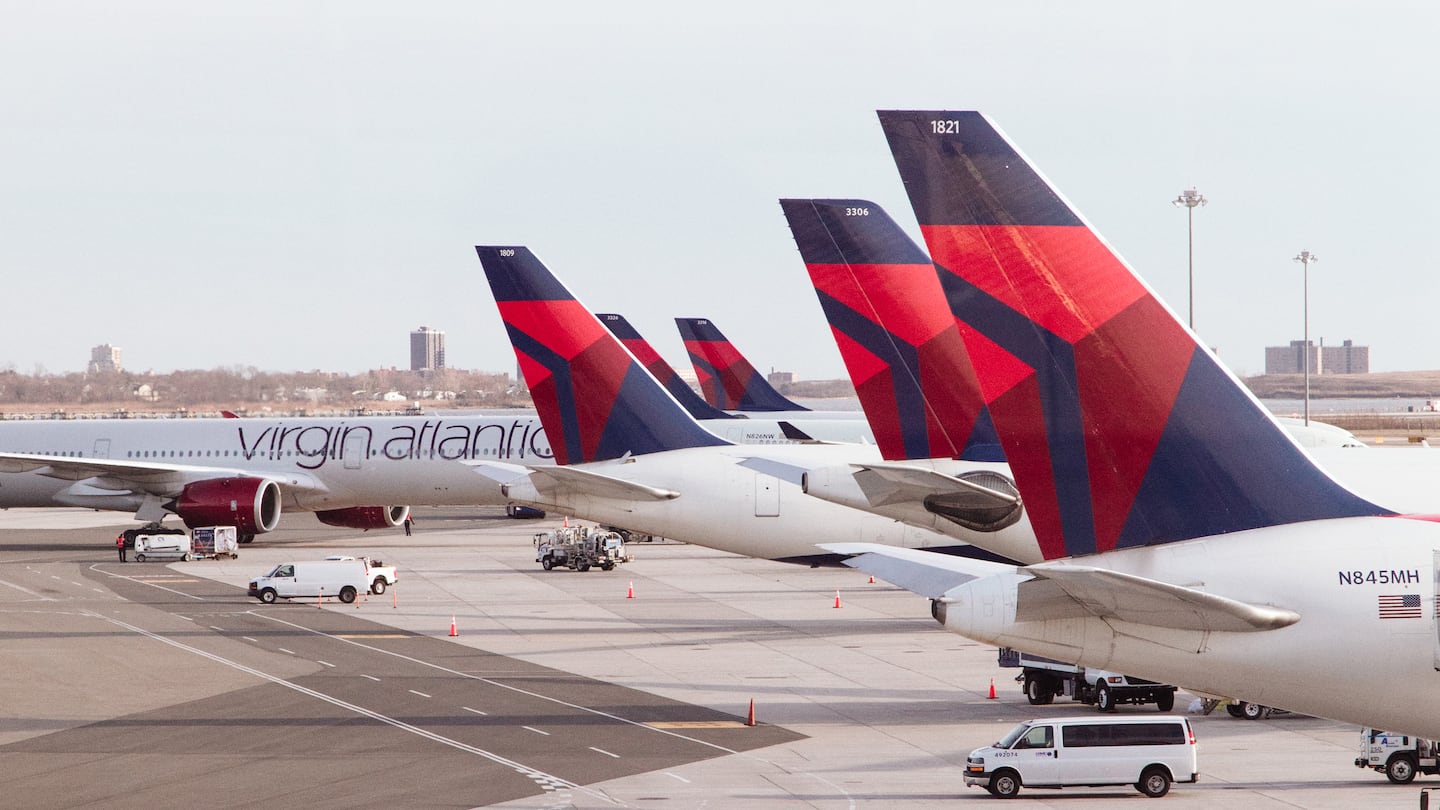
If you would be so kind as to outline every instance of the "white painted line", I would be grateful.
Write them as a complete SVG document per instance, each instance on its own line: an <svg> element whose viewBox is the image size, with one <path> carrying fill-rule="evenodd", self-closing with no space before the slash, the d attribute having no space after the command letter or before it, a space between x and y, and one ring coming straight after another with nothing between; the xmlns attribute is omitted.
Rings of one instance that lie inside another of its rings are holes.
<svg viewBox="0 0 1440 810"><path fill-rule="evenodd" d="M369 679L376 682L380 682L381 680L380 678L376 677L366 674L362 674L362 677Z"/></svg>
<svg viewBox="0 0 1440 810"><path fill-rule="evenodd" d="M91 590L97 593L101 593L103 594L107 592L102 589L98 588L91 588Z"/></svg>
<svg viewBox="0 0 1440 810"><path fill-rule="evenodd" d="M286 654L295 655L294 651L284 648L277 648L277 650L281 652Z"/></svg>
<svg viewBox="0 0 1440 810"><path fill-rule="evenodd" d="M58 581L61 580L61 577L56 575L50 575L51 578Z"/></svg>
<svg viewBox="0 0 1440 810"><path fill-rule="evenodd" d="M669 772L664 772L666 775L685 783L689 784L692 781L673 773Z"/></svg>
<svg viewBox="0 0 1440 810"><path fill-rule="evenodd" d="M590 749L591 750L610 757L615 758L621 758L620 755L601 749L591 746Z"/></svg>
<svg viewBox="0 0 1440 810"><path fill-rule="evenodd" d="M281 687L295 691L434 742L475 755L509 768L531 780L544 789L559 787L583 792L609 804L621 804L597 791L491 752L444 736L434 732L286 680L124 622L89 611L83 611L93 616L154 640L205 658L251 675Z"/></svg>
<svg viewBox="0 0 1440 810"><path fill-rule="evenodd" d="M212 625L208 627L215 631L220 632L224 632L223 628L216 626Z"/></svg>
<svg viewBox="0 0 1440 810"><path fill-rule="evenodd" d="M4 585L41 600L46 601L54 601L54 599L16 584L4 580L0 580L0 585Z"/></svg>
<svg viewBox="0 0 1440 810"><path fill-rule="evenodd" d="M431 695L415 690L411 689L407 690L413 694L426 698L431 698Z"/></svg>
<svg viewBox="0 0 1440 810"><path fill-rule="evenodd" d="M332 663L321 660L317 660L317 664L318 663L326 667L334 668L336 665L332 664Z"/></svg>
<svg viewBox="0 0 1440 810"><path fill-rule="evenodd" d="M546 736L550 736L550 733L534 728L530 726L523 726L521 727L532 732Z"/></svg>
<svg viewBox="0 0 1440 810"><path fill-rule="evenodd" d="M487 712L465 706L460 707L466 711L474 713L478 715L484 716L488 716Z"/></svg>
<svg viewBox="0 0 1440 810"><path fill-rule="evenodd" d="M86 587L83 583L72 581L69 583L77 587L82 587L80 588Z"/></svg>
<svg viewBox="0 0 1440 810"><path fill-rule="evenodd" d="M185 620L194 622L195 620L194 618L182 615L178 617L181 618Z"/></svg>
<svg viewBox="0 0 1440 810"><path fill-rule="evenodd" d="M242 639L246 640L253 643L259 643L255 638L247 636L242 636Z"/></svg>

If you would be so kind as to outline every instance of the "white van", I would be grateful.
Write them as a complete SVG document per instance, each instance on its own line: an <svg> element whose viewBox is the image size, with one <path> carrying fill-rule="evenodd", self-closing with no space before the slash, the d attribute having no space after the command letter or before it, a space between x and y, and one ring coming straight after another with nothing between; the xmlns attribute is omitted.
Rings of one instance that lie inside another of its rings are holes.
<svg viewBox="0 0 1440 810"><path fill-rule="evenodd" d="M278 598L335 596L346 604L354 602L358 594L367 591L370 585L369 576L363 561L354 559L342 560L305 561L281 563L265 575L249 582L248 594L267 604L272 603Z"/></svg>
<svg viewBox="0 0 1440 810"><path fill-rule="evenodd" d="M134 541L135 558L137 562L160 559L189 561L191 557L191 541L189 535L182 533L136 534Z"/></svg>
<svg viewBox="0 0 1440 810"><path fill-rule="evenodd" d="M964 780L967 786L981 786L993 795L1006 798L1016 796L1022 786L1038 788L1131 785L1147 797L1161 797L1167 794L1172 782L1198 782L1197 744L1189 720L1178 716L1063 718L1039 719L1023 722L992 746L976 749L968 757Z"/></svg>

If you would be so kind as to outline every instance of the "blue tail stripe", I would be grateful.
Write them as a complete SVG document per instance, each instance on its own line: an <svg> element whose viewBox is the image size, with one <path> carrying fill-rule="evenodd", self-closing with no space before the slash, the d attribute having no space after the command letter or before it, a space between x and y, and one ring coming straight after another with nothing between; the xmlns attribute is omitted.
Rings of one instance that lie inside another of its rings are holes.
<svg viewBox="0 0 1440 810"><path fill-rule="evenodd" d="M565 359L540 342L511 324L506 324L506 329L513 347L530 357L550 371L555 385L557 405L563 428L563 437L568 459L577 460L584 458L580 427L578 421L577 400L569 364ZM556 437L551 434L550 441L555 441Z"/></svg>
<svg viewBox="0 0 1440 810"><path fill-rule="evenodd" d="M990 411L988 407L983 408L977 417L975 425L961 453L962 460L1003 463L1007 461L1003 450L1003 446L996 430Z"/></svg>

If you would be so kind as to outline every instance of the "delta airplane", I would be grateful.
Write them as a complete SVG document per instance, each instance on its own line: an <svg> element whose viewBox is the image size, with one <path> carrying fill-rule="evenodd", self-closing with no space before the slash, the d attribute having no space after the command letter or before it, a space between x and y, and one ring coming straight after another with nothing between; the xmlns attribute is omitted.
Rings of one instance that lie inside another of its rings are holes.
<svg viewBox="0 0 1440 810"><path fill-rule="evenodd" d="M750 556L813 564L831 561L834 555L818 555L815 544L845 538L909 547L994 556L943 535L805 496L797 487L799 470L857 460L880 460L874 448L855 445L736 446L701 428L682 407L526 247L476 247L547 435L551 438L557 467L472 461L478 473L500 483L507 498L541 508Z"/></svg>
<svg viewBox="0 0 1440 810"><path fill-rule="evenodd" d="M710 320L701 318L675 318L676 323L705 398L713 406L724 410L765 412L782 411L801 412L810 410L781 395L718 329Z"/></svg>
<svg viewBox="0 0 1440 810"><path fill-rule="evenodd" d="M849 413L836 418L816 418L816 413L803 408L793 414L777 412L763 412L763 417L742 413L731 413L721 410L700 397L638 332L620 314L607 313L595 315L647 370L696 420L700 420L712 432L735 443L784 443L786 439L793 441L822 441L873 444L875 440L868 421ZM768 388L768 383L756 373L755 378Z"/></svg>
<svg viewBox="0 0 1440 810"><path fill-rule="evenodd" d="M996 428L1046 561L1029 566L998 565L867 544L826 545L829 550L860 555L849 562L931 598L933 615L947 628L976 640L1325 717L1432 738L1440 735L1440 690L1424 688L1440 669L1435 585L1440 578L1440 526L1430 519L1398 514L1344 488L1321 469L985 117L975 112L881 112L880 118L952 311L973 331L964 335Z"/></svg>

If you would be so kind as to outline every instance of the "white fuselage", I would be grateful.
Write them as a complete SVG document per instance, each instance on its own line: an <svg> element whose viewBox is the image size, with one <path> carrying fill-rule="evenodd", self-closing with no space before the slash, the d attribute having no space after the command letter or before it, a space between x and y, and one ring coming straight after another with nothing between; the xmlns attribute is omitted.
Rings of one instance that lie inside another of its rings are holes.
<svg viewBox="0 0 1440 810"><path fill-rule="evenodd" d="M1300 621L1280 629L1252 632L1181 630L1093 617L1016 622L1017 584L1028 577L1022 573L983 577L946 593L945 627L970 638L1087 666L1124 672L1210 694L1229 696L1309 714L1434 738L1440 735L1440 639L1437 633L1435 578L1439 577L1440 523L1396 518L1351 518L1284 525L1148 548L1128 549L1065 561L1115 570L1192 588L1257 605L1267 605L1298 612Z"/></svg>

